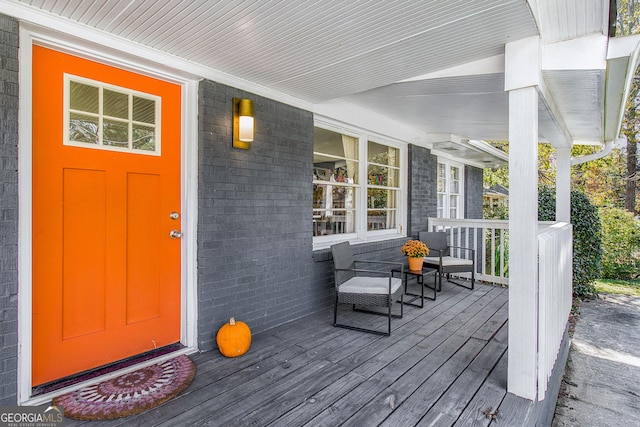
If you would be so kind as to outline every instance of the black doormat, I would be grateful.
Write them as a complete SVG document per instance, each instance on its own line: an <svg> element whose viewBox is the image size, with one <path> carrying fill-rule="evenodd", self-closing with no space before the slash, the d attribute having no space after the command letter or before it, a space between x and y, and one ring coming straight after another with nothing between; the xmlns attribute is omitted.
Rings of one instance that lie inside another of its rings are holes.
<svg viewBox="0 0 640 427"><path fill-rule="evenodd" d="M32 392L32 397L56 391L66 387L104 375L148 360L174 352L185 347L180 343L177 343L156 349L125 359L106 365L47 383L33 387Z"/></svg>

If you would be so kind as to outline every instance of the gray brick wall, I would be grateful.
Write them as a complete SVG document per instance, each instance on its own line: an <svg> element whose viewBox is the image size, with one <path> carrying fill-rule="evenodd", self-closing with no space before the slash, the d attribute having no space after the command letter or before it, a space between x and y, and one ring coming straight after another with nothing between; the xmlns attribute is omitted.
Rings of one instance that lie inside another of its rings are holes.
<svg viewBox="0 0 640 427"><path fill-rule="evenodd" d="M437 216L437 182L436 178L437 170L437 157L431 154L430 150L413 145L409 145L408 158L409 163L408 184L408 198L407 235L417 238L419 232L427 230L427 218Z"/></svg>
<svg viewBox="0 0 640 427"><path fill-rule="evenodd" d="M18 242L18 190L17 169L18 157L17 153L18 135L18 21L0 14L0 405L12 405L17 403L17 264Z"/></svg>
<svg viewBox="0 0 640 427"><path fill-rule="evenodd" d="M464 178L465 184L465 218L472 219L481 219L483 216L483 169L478 168L466 165Z"/></svg>
<svg viewBox="0 0 640 427"><path fill-rule="evenodd" d="M312 236L311 208L312 200L313 117L312 113L210 81L201 81L199 89L199 189L198 256L199 345L201 350L215 349L215 331L233 316L247 323L254 334L321 309L317 301L326 302L327 292L313 283ZM255 138L248 151L232 148L232 97L245 97L253 100L255 108Z"/></svg>

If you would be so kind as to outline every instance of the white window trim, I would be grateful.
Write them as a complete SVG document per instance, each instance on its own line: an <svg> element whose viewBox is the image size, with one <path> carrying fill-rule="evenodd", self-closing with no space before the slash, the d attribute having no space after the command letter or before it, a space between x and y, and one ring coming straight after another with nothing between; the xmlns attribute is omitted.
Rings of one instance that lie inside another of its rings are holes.
<svg viewBox="0 0 640 427"><path fill-rule="evenodd" d="M457 216L455 219L464 219L465 185L464 177L465 169L465 164L441 157L437 156L437 164L443 164L445 167L445 178L446 176L445 188L446 192L442 193L437 191L437 197L441 194L445 194L444 201L443 212L444 216L441 218L450 218L450 195L451 197L450 186L451 178L450 173L451 167L457 167L460 173L459 180L459 200ZM438 177L436 172L436 187Z"/></svg>
<svg viewBox="0 0 640 427"><path fill-rule="evenodd" d="M313 250L325 249L336 243L348 241L354 244L392 239L406 236L407 205L408 179L408 143L391 138L387 136L372 132L353 126L346 125L327 118L316 116L314 126L320 128L353 137L358 140L358 158L360 166L358 172L358 187L356 191L356 233L341 234L313 237ZM396 227L391 229L367 231L367 224L367 158L366 154L369 141L399 149L400 165L400 186L398 190L400 194L396 216Z"/></svg>

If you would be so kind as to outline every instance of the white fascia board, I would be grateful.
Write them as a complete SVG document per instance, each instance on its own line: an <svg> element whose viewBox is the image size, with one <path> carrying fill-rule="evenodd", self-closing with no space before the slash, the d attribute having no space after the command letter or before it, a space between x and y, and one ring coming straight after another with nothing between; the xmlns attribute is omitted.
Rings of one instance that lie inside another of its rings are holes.
<svg viewBox="0 0 640 427"><path fill-rule="evenodd" d="M488 144L484 141L478 140L469 140L468 143L479 150L508 163L508 154L503 151L492 146Z"/></svg>
<svg viewBox="0 0 640 427"><path fill-rule="evenodd" d="M429 148L425 133L413 127L370 110L343 100L336 99L314 105L311 111L316 115L349 126L353 126L385 136L416 145L423 146Z"/></svg>
<svg viewBox="0 0 640 427"><path fill-rule="evenodd" d="M626 108L626 102L628 98L631 84L638 66L638 62L640 54L640 35L612 38L609 42L605 92L605 126L604 135L605 141L614 140L618 138Z"/></svg>
<svg viewBox="0 0 640 427"><path fill-rule="evenodd" d="M146 64L156 72L164 68L174 75L178 74L187 78L199 77L204 78L278 101L296 107L311 111L313 103L205 66L177 57L173 55L138 44L124 38L116 36L40 10L15 1L5 0L0 0L2 13L20 20L22 24L31 24L30 30L43 35L45 40L48 35L59 45L62 38L66 39L70 46L78 46L108 61L110 57L118 57L122 65L122 59L131 58L138 65Z"/></svg>
<svg viewBox="0 0 640 427"><path fill-rule="evenodd" d="M464 165L472 166L477 168L482 169L486 168L488 166L480 162L478 162L464 158L465 157L457 156L456 154L449 151L441 150L436 149L438 148L432 148L430 154L435 156L439 158L447 159Z"/></svg>
<svg viewBox="0 0 640 427"><path fill-rule="evenodd" d="M629 36L615 37L609 40L608 48L607 53L607 59L611 59L623 57L628 57L634 55L638 49L638 47L640 44L640 35L633 35Z"/></svg>
<svg viewBox="0 0 640 427"><path fill-rule="evenodd" d="M426 74L403 80L398 83L426 80L439 78L491 74L495 74L504 73L505 67L504 58L504 54L501 54L453 67Z"/></svg>
<svg viewBox="0 0 640 427"><path fill-rule="evenodd" d="M606 69L606 64L608 37L603 35L591 35L570 40L542 45L542 70L602 70Z"/></svg>

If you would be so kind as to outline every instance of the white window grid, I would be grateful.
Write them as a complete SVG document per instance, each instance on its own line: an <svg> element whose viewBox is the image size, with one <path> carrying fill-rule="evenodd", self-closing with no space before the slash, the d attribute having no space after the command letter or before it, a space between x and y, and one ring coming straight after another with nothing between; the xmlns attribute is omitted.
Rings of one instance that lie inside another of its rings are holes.
<svg viewBox="0 0 640 427"><path fill-rule="evenodd" d="M64 106L63 145L111 151L116 151L155 156L161 156L161 97L146 93L71 74L64 73ZM99 91L98 114L70 108L70 88L71 82L75 82L96 87ZM69 139L72 112L96 118L98 122L97 130L98 134L97 144L75 141ZM103 94L105 89L127 95L128 99L128 118L125 119L104 114ZM128 124L128 147L121 147L104 144L103 131L104 119ZM155 110L155 123L153 124L133 120L133 96L150 100L154 102ZM133 145L132 129L133 125L140 125L154 130L155 150L150 150L135 149Z"/></svg>

